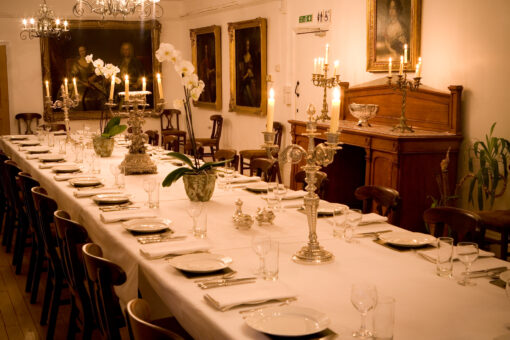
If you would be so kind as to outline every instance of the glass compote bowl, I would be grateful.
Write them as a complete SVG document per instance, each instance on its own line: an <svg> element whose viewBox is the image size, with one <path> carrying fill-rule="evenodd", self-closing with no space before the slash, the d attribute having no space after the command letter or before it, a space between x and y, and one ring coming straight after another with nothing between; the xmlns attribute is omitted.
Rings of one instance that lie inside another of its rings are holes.
<svg viewBox="0 0 510 340"><path fill-rule="evenodd" d="M349 105L349 108L351 115L358 119L357 126L368 127L372 126L368 121L376 116L379 106L374 104L359 104L353 103Z"/></svg>
<svg viewBox="0 0 510 340"><path fill-rule="evenodd" d="M361 316L361 322L360 327L357 331L353 333L353 337L364 339L372 339L372 333L367 329L366 324L366 318L369 311L376 307L377 301L377 290L375 285L366 283L358 283L352 285L351 294L351 302L356 309L360 312Z"/></svg>

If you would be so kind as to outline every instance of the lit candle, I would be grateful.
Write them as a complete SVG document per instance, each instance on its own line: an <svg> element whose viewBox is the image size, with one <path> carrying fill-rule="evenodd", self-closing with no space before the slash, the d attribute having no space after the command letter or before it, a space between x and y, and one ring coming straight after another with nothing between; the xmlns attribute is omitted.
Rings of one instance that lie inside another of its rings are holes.
<svg viewBox="0 0 510 340"><path fill-rule="evenodd" d="M112 75L111 79L111 83L109 96L109 100L112 101L113 99L115 84L115 80L116 76L114 75Z"/></svg>
<svg viewBox="0 0 510 340"><path fill-rule="evenodd" d="M328 62L329 46L329 44L326 44L325 56L325 60L324 62L327 66Z"/></svg>
<svg viewBox="0 0 510 340"><path fill-rule="evenodd" d="M128 101L129 99L129 77L126 73L125 78L125 100Z"/></svg>
<svg viewBox="0 0 510 340"><path fill-rule="evenodd" d="M318 58L320 59L320 72L321 74L324 73L324 58L320 57L322 58Z"/></svg>
<svg viewBox="0 0 510 340"><path fill-rule="evenodd" d="M60 19L56 18L58 19L55 20L56 28L58 28L60 24Z"/></svg>
<svg viewBox="0 0 510 340"><path fill-rule="evenodd" d="M404 57L402 56L400 56L400 62L399 75L403 75L404 61Z"/></svg>
<svg viewBox="0 0 510 340"><path fill-rule="evenodd" d="M388 76L390 76L391 78L392 74L392 59L390 56L389 60L388 69Z"/></svg>
<svg viewBox="0 0 510 340"><path fill-rule="evenodd" d="M408 46L406 43L404 46L404 63L407 63L408 61Z"/></svg>
<svg viewBox="0 0 510 340"><path fill-rule="evenodd" d="M45 81L46 95L48 97L50 97L49 86L49 81L47 80Z"/></svg>
<svg viewBox="0 0 510 340"><path fill-rule="evenodd" d="M66 77L64 80L64 89L65 95L68 95L68 80Z"/></svg>
<svg viewBox="0 0 510 340"><path fill-rule="evenodd" d="M64 30L67 30L68 26L68 22L66 19L64 22Z"/></svg>
<svg viewBox="0 0 510 340"><path fill-rule="evenodd" d="M335 60L334 65L334 76L337 75L338 70L339 62L338 60Z"/></svg>
<svg viewBox="0 0 510 340"><path fill-rule="evenodd" d="M268 132L272 132L273 130L274 107L275 100L274 97L274 92L273 88L271 88L269 94L269 96L267 104L267 112L266 131Z"/></svg>
<svg viewBox="0 0 510 340"><path fill-rule="evenodd" d="M74 93L77 98L78 95L77 84L76 79L74 76L73 79Z"/></svg>
<svg viewBox="0 0 510 340"><path fill-rule="evenodd" d="M329 132L334 133L338 132L339 123L340 101L340 92L339 87L335 87L333 91L331 119Z"/></svg>
<svg viewBox="0 0 510 340"><path fill-rule="evenodd" d="M421 57L419 57L417 66L416 67L416 77L421 77L422 69L422 62Z"/></svg>
<svg viewBox="0 0 510 340"><path fill-rule="evenodd" d="M34 27L35 29L35 22L34 18L30 18L30 23L33 29Z"/></svg>
<svg viewBox="0 0 510 340"><path fill-rule="evenodd" d="M144 76L142 79L142 91L144 91L145 93L146 89L146 79Z"/></svg>
<svg viewBox="0 0 510 340"><path fill-rule="evenodd" d="M28 28L27 27L27 20L25 18L22 20L23 26L24 24L24 29Z"/></svg>
<svg viewBox="0 0 510 340"><path fill-rule="evenodd" d="M314 69L313 73L315 74L319 73L317 71L317 58L314 58Z"/></svg>
<svg viewBox="0 0 510 340"><path fill-rule="evenodd" d="M160 99L164 99L163 90L162 91L161 74L159 73L157 73L157 82L158 90L160 98Z"/></svg>

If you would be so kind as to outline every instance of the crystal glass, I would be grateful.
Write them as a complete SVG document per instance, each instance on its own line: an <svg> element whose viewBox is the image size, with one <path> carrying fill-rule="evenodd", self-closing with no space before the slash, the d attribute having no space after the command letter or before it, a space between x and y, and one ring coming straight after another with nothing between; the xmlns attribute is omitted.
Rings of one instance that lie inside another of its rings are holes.
<svg viewBox="0 0 510 340"><path fill-rule="evenodd" d="M344 206L340 207L335 207L333 210L333 236L342 239L344 238L344 231L348 208Z"/></svg>
<svg viewBox="0 0 510 340"><path fill-rule="evenodd" d="M121 171L120 166L121 165L115 164L110 164L109 167L111 173L114 177L114 185L115 187L119 187L119 176Z"/></svg>
<svg viewBox="0 0 510 340"><path fill-rule="evenodd" d="M471 242L459 242L456 247L458 259L465 265L466 269L464 274L464 278L457 282L461 285L466 286L473 286L477 284L471 281L470 280L470 271L472 263L478 258L479 251L478 244Z"/></svg>
<svg viewBox="0 0 510 340"><path fill-rule="evenodd" d="M278 203L277 197L276 197L275 193L277 186L277 182L268 182L267 185L267 196L266 196L268 208L273 210L277 207Z"/></svg>
<svg viewBox="0 0 510 340"><path fill-rule="evenodd" d="M356 337L364 339L368 339L372 338L372 333L367 329L366 322L366 318L369 311L376 307L377 301L377 290L375 285L366 283L358 283L352 285L351 294L351 302L356 309L360 312L361 316L361 323L360 327L357 331L353 333L353 337Z"/></svg>
<svg viewBox="0 0 510 340"><path fill-rule="evenodd" d="M272 281L276 281L278 279L279 267L279 242L276 240L270 240L269 244L269 248L264 258L264 280Z"/></svg>
<svg viewBox="0 0 510 340"><path fill-rule="evenodd" d="M274 189L274 195L277 201L277 209L278 211L282 211L282 206L281 202L282 200L285 196L287 192L287 188L283 185L285 184L277 184L275 188Z"/></svg>
<svg viewBox="0 0 510 340"><path fill-rule="evenodd" d="M193 224L192 230L194 235L196 236L200 236L198 232L200 228L198 224L199 220L199 218L202 214L205 209L205 204L202 202L196 202L190 201L187 206L187 211L188 215L192 218Z"/></svg>
<svg viewBox="0 0 510 340"><path fill-rule="evenodd" d="M252 248L259 258L259 267L256 274L262 276L264 275L265 265L265 257L269 251L271 246L271 240L269 236L265 235L254 235L251 244Z"/></svg>
<svg viewBox="0 0 510 340"><path fill-rule="evenodd" d="M436 270L436 274L441 277L446 277L451 278L453 269L453 251L454 247L453 246L454 242L453 238L449 237L438 237L437 242L437 249Z"/></svg>
<svg viewBox="0 0 510 340"><path fill-rule="evenodd" d="M362 217L362 213L361 210L357 209L351 209L346 213L346 217L344 235L345 241L349 243L357 243L358 241L354 241L352 237L354 233L356 228L361 221Z"/></svg>
<svg viewBox="0 0 510 340"><path fill-rule="evenodd" d="M143 187L144 191L148 193L148 199L147 204L149 208L158 208L159 206L159 195L156 194L156 191L159 191L158 184L158 182L153 178L149 179L144 179L143 182Z"/></svg>
<svg viewBox="0 0 510 340"><path fill-rule="evenodd" d="M230 191L231 190L232 180L233 179L235 174L235 170L231 163L229 162L225 164L224 171L224 176L226 188L224 188L228 191Z"/></svg>

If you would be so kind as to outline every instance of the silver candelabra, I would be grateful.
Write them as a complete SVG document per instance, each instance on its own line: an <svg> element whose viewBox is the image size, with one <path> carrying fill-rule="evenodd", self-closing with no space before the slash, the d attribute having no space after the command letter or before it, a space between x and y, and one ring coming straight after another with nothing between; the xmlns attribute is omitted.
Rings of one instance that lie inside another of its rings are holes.
<svg viewBox="0 0 510 340"><path fill-rule="evenodd" d="M65 90L63 84L61 87L61 94L62 100L57 100L53 102L50 96L45 96L45 105L55 109L59 108L63 110L64 114L64 120L66 132L66 142L70 142L71 140L69 122L70 124L69 113L69 109L76 107L79 103L79 97L76 93L73 97L69 97L68 93Z"/></svg>
<svg viewBox="0 0 510 340"><path fill-rule="evenodd" d="M334 258L333 254L321 247L318 241L316 232L317 214L320 199L316 192L316 174L322 167L333 163L335 152L341 148L338 143L340 132L326 132L326 142L315 145L315 138L321 135L317 130L317 119L314 118L315 110L312 105L308 112L309 116L304 135L308 137L308 150L296 144L289 145L279 152L278 160L280 164L289 163L296 164L305 159L307 164L301 167L306 173L305 181L307 185L305 189L307 193L304 198L304 205L308 223L309 231L309 237L308 244L294 254L292 259L297 263L312 264L321 264L331 262ZM264 136L264 142L263 146L266 150L269 158L274 159L273 152L278 150L278 146L273 143L275 132L263 132Z"/></svg>

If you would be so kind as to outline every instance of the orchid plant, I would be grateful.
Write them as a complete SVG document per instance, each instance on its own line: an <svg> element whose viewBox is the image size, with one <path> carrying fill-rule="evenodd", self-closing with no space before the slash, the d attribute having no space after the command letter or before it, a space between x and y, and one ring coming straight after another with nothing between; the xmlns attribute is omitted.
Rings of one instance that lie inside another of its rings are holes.
<svg viewBox="0 0 510 340"><path fill-rule="evenodd" d="M185 119L187 131L192 149L192 153L195 157L198 153L193 126L193 122L191 108L190 99L197 101L205 87L204 82L198 78L193 65L190 61L182 59L180 51L176 50L172 44L166 43L161 43L159 48L156 52L156 57L160 62L169 61L173 63L176 72L181 76L181 80L184 90L184 99L177 99L173 101L174 108L181 110L184 108L185 114ZM163 186L169 186L180 178L186 174L193 174L206 173L216 166L224 165L225 161L215 162L206 162L201 166L197 157L192 160L187 156L178 152L172 152L167 155L177 158L182 161L186 166L178 168L167 175L163 182Z"/></svg>
<svg viewBox="0 0 510 340"><path fill-rule="evenodd" d="M112 76L116 76L120 71L119 67L116 66L110 63L105 64L103 60L99 58L93 61L93 54L85 56L86 63L91 63L94 67L94 71L97 76L103 77L103 87L104 91L99 89L105 97L107 96L106 89L108 85L108 80L112 78ZM116 85L121 83L121 79L119 77L115 77L115 81Z"/></svg>

